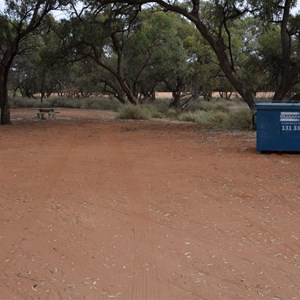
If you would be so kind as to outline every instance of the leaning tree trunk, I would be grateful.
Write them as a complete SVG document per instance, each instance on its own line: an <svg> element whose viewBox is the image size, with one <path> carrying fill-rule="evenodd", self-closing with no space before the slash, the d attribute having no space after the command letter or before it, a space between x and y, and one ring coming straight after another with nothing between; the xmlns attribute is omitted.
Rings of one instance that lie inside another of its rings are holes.
<svg viewBox="0 0 300 300"><path fill-rule="evenodd" d="M199 18L199 14L193 15L193 12L191 20L192 20L196 26L198 30L210 45L214 51L218 59L219 64L225 75L229 81L247 104L252 111L256 110L255 109L255 96L251 89L251 87L237 74L228 57L226 47L224 44L223 40L220 40L213 37L211 33L205 25Z"/></svg>
<svg viewBox="0 0 300 300"><path fill-rule="evenodd" d="M232 67L229 61L223 44L219 42L212 41L213 48L218 58L220 65L220 66L230 83L234 86L235 90L239 93L242 98L247 104L250 109L250 110L254 111L255 109L255 96L251 89L251 87L241 78L239 76Z"/></svg>
<svg viewBox="0 0 300 300"><path fill-rule="evenodd" d="M296 80L295 82L295 78L297 78L299 71L298 66L294 66L294 67L288 70L284 70L282 71L281 80L280 84L273 97L273 100L280 100L284 99L291 89L297 82Z"/></svg>
<svg viewBox="0 0 300 300"><path fill-rule="evenodd" d="M126 96L128 100L131 104L135 105L139 104L139 100L138 99L134 94L134 93L131 88L127 83L121 76L119 79L119 82L122 89L126 95Z"/></svg>

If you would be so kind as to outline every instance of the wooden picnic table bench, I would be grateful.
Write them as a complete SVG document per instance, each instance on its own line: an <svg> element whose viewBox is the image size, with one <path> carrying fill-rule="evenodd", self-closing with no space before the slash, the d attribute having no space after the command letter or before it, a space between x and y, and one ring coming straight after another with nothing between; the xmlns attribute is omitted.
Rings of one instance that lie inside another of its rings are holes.
<svg viewBox="0 0 300 300"><path fill-rule="evenodd" d="M60 113L54 110L56 109L52 108L38 108L37 116L38 118L43 120L46 119L45 115L48 115L49 120L50 118L54 119L55 118L57 113Z"/></svg>

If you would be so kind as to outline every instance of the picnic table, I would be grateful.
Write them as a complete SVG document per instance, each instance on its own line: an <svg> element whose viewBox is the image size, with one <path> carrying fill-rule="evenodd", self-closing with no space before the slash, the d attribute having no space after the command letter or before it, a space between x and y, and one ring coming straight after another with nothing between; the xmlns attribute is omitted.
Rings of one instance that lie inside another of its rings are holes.
<svg viewBox="0 0 300 300"><path fill-rule="evenodd" d="M37 117L42 120L45 120L47 115L49 119L53 118L52 119L56 118L56 114L60 112L55 111L55 109L53 108L38 108Z"/></svg>

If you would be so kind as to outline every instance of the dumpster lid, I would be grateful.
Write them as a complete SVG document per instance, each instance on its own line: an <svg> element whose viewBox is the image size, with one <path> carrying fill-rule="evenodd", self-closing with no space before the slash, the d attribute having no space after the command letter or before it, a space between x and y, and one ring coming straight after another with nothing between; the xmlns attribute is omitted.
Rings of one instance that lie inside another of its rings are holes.
<svg viewBox="0 0 300 300"><path fill-rule="evenodd" d="M291 109L300 110L300 101L290 100L288 101L281 101L263 102L257 102L255 106L256 106L257 109L269 109L274 110Z"/></svg>

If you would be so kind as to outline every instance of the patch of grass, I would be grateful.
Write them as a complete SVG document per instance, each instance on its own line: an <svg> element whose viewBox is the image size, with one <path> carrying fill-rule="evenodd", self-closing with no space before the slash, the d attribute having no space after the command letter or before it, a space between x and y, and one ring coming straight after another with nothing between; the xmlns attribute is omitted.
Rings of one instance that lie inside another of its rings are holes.
<svg viewBox="0 0 300 300"><path fill-rule="evenodd" d="M214 127L220 128L224 126L224 123L227 118L228 118L228 114L227 112L219 111L213 111L209 113L208 119L208 123Z"/></svg>
<svg viewBox="0 0 300 300"><path fill-rule="evenodd" d="M243 110L238 110L229 112L226 119L224 120L223 124L224 128L228 129L243 130L250 130L252 127L252 114L250 110L248 109L241 109Z"/></svg>
<svg viewBox="0 0 300 300"><path fill-rule="evenodd" d="M151 114L149 110L147 108L140 105L137 105L128 104L121 106L119 109L119 113L118 118L121 119L127 119L142 120L146 120L151 118Z"/></svg>
<svg viewBox="0 0 300 300"><path fill-rule="evenodd" d="M252 118L251 112L244 103L237 100L233 101L222 100L213 100L209 102L202 100L195 101L192 105L188 107L187 111L178 115L177 119L183 121L195 122L199 123L203 125L207 125L212 128L235 130L250 130L252 126L251 124Z"/></svg>
<svg viewBox="0 0 300 300"><path fill-rule="evenodd" d="M75 98L66 98L57 97L53 98L45 99L43 107L44 106L49 107L53 107L70 108L82 108L81 105L81 104L83 101L83 99Z"/></svg>
<svg viewBox="0 0 300 300"><path fill-rule="evenodd" d="M179 115L177 111L176 110L172 108L173 109L168 109L166 113L166 117L172 120L177 120Z"/></svg>
<svg viewBox="0 0 300 300"><path fill-rule="evenodd" d="M152 110L150 111L151 115L151 118L161 119L165 118L165 115L161 112L157 110Z"/></svg>
<svg viewBox="0 0 300 300"><path fill-rule="evenodd" d="M182 121L191 122L196 122L200 124L207 124L208 122L208 118L209 114L208 113L204 111L198 110L199 111L192 112L188 112L182 113L178 115L178 120Z"/></svg>
<svg viewBox="0 0 300 300"><path fill-rule="evenodd" d="M169 109L169 107L170 101L169 101L165 99L156 99L150 104L153 108L154 106L156 109L157 110L163 114L166 115Z"/></svg>
<svg viewBox="0 0 300 300"><path fill-rule="evenodd" d="M202 99L198 98L200 99L194 101L187 107L187 111L191 111L202 110L208 112L212 111L216 111L229 112L234 105L236 105L236 102L238 101L230 101L222 99L214 99L210 101L206 101Z"/></svg>
<svg viewBox="0 0 300 300"><path fill-rule="evenodd" d="M33 99L27 98L17 97L13 97L15 98L10 99L10 104L12 108L16 108L39 107L53 107L85 109L94 109L103 110L118 111L119 107L122 105L117 99L108 97L101 97L79 98L73 98L55 97L45 98L41 104L40 98Z"/></svg>
<svg viewBox="0 0 300 300"><path fill-rule="evenodd" d="M159 109L160 108L155 105L157 104L152 103L150 104L142 104L143 108L147 110L148 110L149 114L150 112L151 118L154 118L161 119L165 117L165 114Z"/></svg>
<svg viewBox="0 0 300 300"><path fill-rule="evenodd" d="M87 107L85 107L91 109L106 110L113 111L117 112L119 108L122 104L117 99L113 98L89 98L87 102Z"/></svg>
<svg viewBox="0 0 300 300"><path fill-rule="evenodd" d="M209 111L211 106L211 102L206 101L199 99L194 101L187 106L186 111L195 111L200 110L205 111Z"/></svg>
<svg viewBox="0 0 300 300"><path fill-rule="evenodd" d="M26 108L35 107L39 107L41 104L39 99L32 99L19 97L15 97L10 99L9 98L10 107L13 108Z"/></svg>
<svg viewBox="0 0 300 300"><path fill-rule="evenodd" d="M198 123L202 125L206 125L210 128L220 129L239 130L250 130L252 127L251 120L252 122L252 115L250 109L241 109L239 110L233 110L228 112L218 111L202 111L188 112L182 113L178 115L177 119L181 121L194 122Z"/></svg>
<svg viewBox="0 0 300 300"><path fill-rule="evenodd" d="M220 101L216 102L212 102L209 111L218 112L228 112L230 111L229 102L229 101Z"/></svg>

